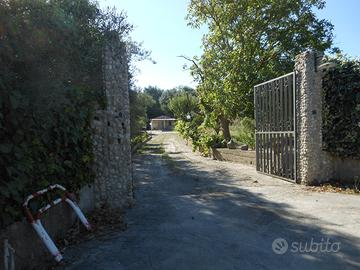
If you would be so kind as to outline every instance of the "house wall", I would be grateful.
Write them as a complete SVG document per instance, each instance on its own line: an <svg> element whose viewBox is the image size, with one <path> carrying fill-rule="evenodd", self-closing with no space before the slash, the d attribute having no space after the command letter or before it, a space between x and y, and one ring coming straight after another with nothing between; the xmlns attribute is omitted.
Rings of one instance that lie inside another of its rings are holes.
<svg viewBox="0 0 360 270"><path fill-rule="evenodd" d="M152 130L162 130L166 131L173 130L175 125L175 120L153 120L151 121L152 125L151 126Z"/></svg>
<svg viewBox="0 0 360 270"><path fill-rule="evenodd" d="M156 121L152 120L151 123L151 129L154 130L161 130L160 121Z"/></svg>

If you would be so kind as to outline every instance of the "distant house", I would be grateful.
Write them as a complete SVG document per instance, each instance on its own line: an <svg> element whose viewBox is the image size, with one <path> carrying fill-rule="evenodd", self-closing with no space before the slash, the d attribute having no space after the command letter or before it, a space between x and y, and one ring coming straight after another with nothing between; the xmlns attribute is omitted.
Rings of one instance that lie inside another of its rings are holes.
<svg viewBox="0 0 360 270"><path fill-rule="evenodd" d="M150 124L151 126L151 130L156 130L169 131L174 129L176 119L171 117L162 115L152 119Z"/></svg>

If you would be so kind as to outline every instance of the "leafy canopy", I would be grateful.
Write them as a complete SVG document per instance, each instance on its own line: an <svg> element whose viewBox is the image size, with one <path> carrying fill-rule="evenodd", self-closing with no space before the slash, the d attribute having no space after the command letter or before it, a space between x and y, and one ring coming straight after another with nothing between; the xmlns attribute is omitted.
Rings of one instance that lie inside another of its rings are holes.
<svg viewBox="0 0 360 270"><path fill-rule="evenodd" d="M180 86L164 91L163 92L159 100L161 107L161 108L164 113L164 114L173 116L173 112L169 107L169 103L171 99L180 94L184 93L188 93L192 95L196 94L195 93L194 89L190 88L192 87L184 86Z"/></svg>
<svg viewBox="0 0 360 270"><path fill-rule="evenodd" d="M147 111L155 105L156 105L156 102L152 96L147 93L138 91L131 90L130 93L130 105L131 137L133 138L141 133L144 128L146 128L148 121L148 116Z"/></svg>
<svg viewBox="0 0 360 270"><path fill-rule="evenodd" d="M197 28L203 25L207 25L209 32L203 38L203 53L199 59L194 57L191 72L199 84L197 90L203 110L209 114L215 122L220 116L231 120L239 116L253 116L253 86L258 83L293 70L294 59L297 54L309 48L323 51L331 47L333 38L332 32L333 26L329 21L316 18L314 8L322 9L324 5L324 0L308 0L290 1L268 0L191 0L188 9L189 14L187 18L190 26Z"/></svg>
<svg viewBox="0 0 360 270"><path fill-rule="evenodd" d="M198 106L197 98L193 95L190 94L186 92L183 92L179 94L170 99L168 106L169 108L173 113L176 118L184 120L190 118L197 112Z"/></svg>

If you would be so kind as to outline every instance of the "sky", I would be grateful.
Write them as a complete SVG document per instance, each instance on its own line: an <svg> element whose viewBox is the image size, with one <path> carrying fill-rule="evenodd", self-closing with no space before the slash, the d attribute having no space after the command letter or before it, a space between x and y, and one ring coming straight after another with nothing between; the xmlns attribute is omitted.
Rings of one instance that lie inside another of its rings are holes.
<svg viewBox="0 0 360 270"><path fill-rule="evenodd" d="M189 62L177 56L182 55L192 57L196 55L200 56L202 52L201 45L201 40L204 33L206 33L206 28L198 29L194 29L188 26L186 19L188 0L99 0L101 7L115 7L119 10L126 10L128 17L128 21L136 27L131 35L133 40L143 43L143 47L152 52L151 56L156 62L156 64L146 61L138 62L136 65L139 71L135 77L136 85L143 88L150 85L159 87L162 89L170 89L180 85L185 85L195 87L195 84L188 70L184 70L183 66ZM327 0L325 9L316 12L319 18L330 20L334 26L334 46L338 47L350 56L356 57L360 57L360 18L359 14L360 6L360 0Z"/></svg>

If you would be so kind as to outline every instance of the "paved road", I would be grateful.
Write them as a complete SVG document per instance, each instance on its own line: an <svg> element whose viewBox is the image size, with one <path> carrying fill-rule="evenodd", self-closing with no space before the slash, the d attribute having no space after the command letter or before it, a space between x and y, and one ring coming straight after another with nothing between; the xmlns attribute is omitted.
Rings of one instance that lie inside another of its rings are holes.
<svg viewBox="0 0 360 270"><path fill-rule="evenodd" d="M166 270L211 269L225 270L232 269L360 269L360 196L312 192L301 186L291 184L281 180L258 174L252 168L235 164L206 159L195 154L173 133L155 134L144 153L135 157L134 164L135 193L136 205L127 212L128 229L124 232L115 232L104 237L81 244L66 251L65 256L71 263L66 269L96 270L117 269L162 269Z"/></svg>

